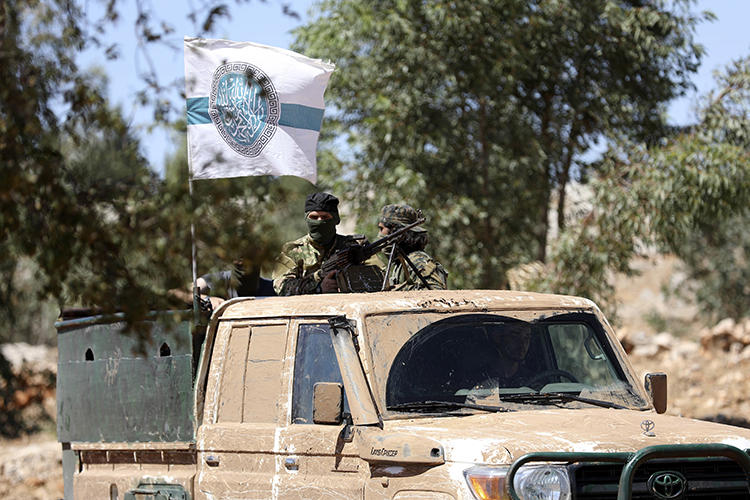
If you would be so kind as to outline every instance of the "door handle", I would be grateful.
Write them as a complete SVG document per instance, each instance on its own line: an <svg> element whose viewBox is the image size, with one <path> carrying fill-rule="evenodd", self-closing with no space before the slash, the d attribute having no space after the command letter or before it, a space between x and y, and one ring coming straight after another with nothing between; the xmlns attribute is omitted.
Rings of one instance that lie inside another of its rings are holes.
<svg viewBox="0 0 750 500"><path fill-rule="evenodd" d="M287 457L284 461L284 465L286 469L291 471L295 471L299 470L299 458L297 457Z"/></svg>
<svg viewBox="0 0 750 500"><path fill-rule="evenodd" d="M210 466L214 467L219 465L220 461L219 456L207 455L204 459L205 463Z"/></svg>

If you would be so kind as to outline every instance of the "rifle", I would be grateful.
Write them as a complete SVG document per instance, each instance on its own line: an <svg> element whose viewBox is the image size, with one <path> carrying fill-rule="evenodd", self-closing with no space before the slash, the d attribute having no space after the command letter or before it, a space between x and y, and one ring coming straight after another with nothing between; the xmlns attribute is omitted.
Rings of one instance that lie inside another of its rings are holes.
<svg viewBox="0 0 750 500"><path fill-rule="evenodd" d="M409 230L425 222L425 218L419 218L417 221L395 231L374 242L363 245L356 245L339 251L321 264L321 275L325 276L332 271L339 271L351 265L357 265L362 263L369 258L379 252L388 245L396 243L402 239Z"/></svg>

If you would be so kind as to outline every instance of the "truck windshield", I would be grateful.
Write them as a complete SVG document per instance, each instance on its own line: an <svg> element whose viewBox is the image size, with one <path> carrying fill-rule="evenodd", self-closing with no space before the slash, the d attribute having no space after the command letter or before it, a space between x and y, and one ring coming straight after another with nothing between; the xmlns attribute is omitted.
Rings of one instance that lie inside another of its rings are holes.
<svg viewBox="0 0 750 500"><path fill-rule="evenodd" d="M459 409L470 412L496 408L502 411L530 409L544 405L574 407L645 408L646 404L643 398L633 389L607 341L604 331L594 315L585 313L565 314L525 321L513 317L491 314L444 315L433 313L370 316L367 320L367 329L372 351L381 405L391 414L407 412L441 413L435 409Z"/></svg>

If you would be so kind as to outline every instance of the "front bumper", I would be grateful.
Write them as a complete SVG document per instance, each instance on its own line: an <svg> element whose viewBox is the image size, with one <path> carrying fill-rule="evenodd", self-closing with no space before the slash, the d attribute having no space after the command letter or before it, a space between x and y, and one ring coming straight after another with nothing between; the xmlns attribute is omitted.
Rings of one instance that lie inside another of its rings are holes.
<svg viewBox="0 0 750 500"><path fill-rule="evenodd" d="M514 500L521 500L514 488L514 477L521 466L534 462L553 462L570 464L581 463L611 463L623 465L617 486L617 500L631 500L633 493L633 483L636 472L640 466L652 460L669 459L724 458L732 460L737 463L744 473L746 483L750 485L750 454L733 446L724 444L676 444L650 446L633 453L621 452L606 453L590 452L551 452L529 453L518 458L510 467L507 479L510 497ZM750 496L750 486L746 486L748 494ZM674 498L682 498L681 494Z"/></svg>

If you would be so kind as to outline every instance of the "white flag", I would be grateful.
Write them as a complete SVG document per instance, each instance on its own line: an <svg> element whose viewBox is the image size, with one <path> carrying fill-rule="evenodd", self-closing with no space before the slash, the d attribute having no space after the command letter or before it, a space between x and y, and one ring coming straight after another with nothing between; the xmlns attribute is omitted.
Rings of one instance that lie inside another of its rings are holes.
<svg viewBox="0 0 750 500"><path fill-rule="evenodd" d="M315 183L317 179L316 150L324 109L323 94L335 65L309 58L287 50L252 43L184 37L189 163L192 178L197 179L268 175L295 175Z"/></svg>

